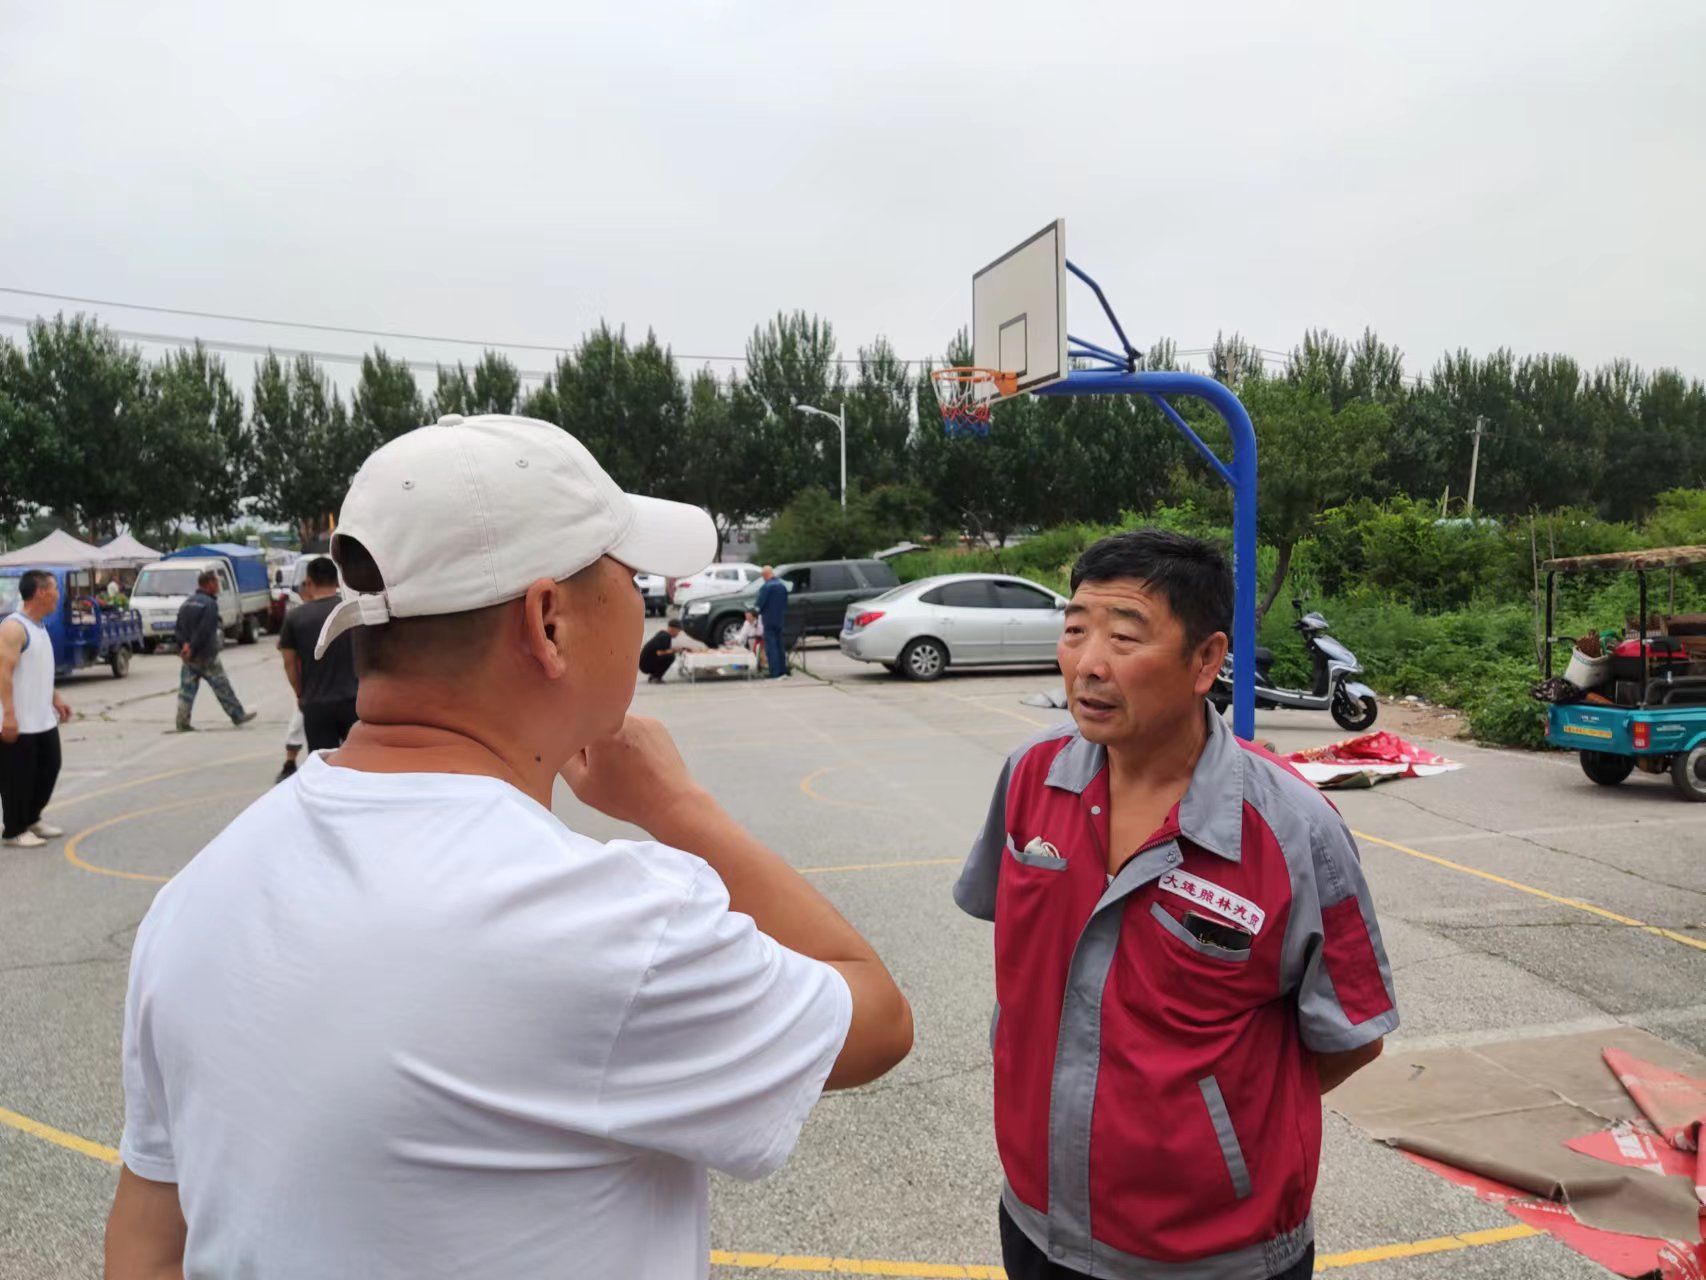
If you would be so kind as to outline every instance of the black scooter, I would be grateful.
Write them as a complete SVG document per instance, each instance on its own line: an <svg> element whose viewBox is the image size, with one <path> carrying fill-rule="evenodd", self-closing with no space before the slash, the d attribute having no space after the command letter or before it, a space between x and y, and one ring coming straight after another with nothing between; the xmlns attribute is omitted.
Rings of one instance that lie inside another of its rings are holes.
<svg viewBox="0 0 1706 1280"><path fill-rule="evenodd" d="M1364 671L1354 654L1344 645L1327 634L1329 623L1317 612L1304 612L1301 598L1291 602L1299 617L1294 626L1301 634L1313 666L1313 684L1308 691L1275 687L1269 676L1274 656L1271 650L1260 646L1255 649L1257 709L1287 708L1305 710L1327 710L1342 728L1355 732L1367 730L1376 722L1379 706L1372 688L1349 678ZM1229 651L1209 696L1216 708L1223 711L1232 700L1233 656Z"/></svg>

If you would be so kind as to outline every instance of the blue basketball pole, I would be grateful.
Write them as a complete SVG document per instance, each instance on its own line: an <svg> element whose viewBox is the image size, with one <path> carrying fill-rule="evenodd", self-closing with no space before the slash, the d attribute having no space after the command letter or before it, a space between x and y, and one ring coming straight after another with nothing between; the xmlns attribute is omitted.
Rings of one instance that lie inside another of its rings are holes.
<svg viewBox="0 0 1706 1280"><path fill-rule="evenodd" d="M1112 368L1075 370L1063 380L1034 390L1037 396L1121 394L1145 397L1154 403L1232 489L1234 502L1234 570L1235 600L1232 642L1236 659L1233 666L1233 728L1236 735L1249 741L1254 735L1254 653L1256 645L1257 454L1254 430L1248 413L1232 390L1205 375L1172 371L1136 372ZM1229 427L1233 448L1231 463L1223 462L1167 401L1168 396L1194 396L1209 403ZM1100 348L1075 351L1071 354L1113 363L1112 353ZM1081 279L1090 279L1074 269Z"/></svg>

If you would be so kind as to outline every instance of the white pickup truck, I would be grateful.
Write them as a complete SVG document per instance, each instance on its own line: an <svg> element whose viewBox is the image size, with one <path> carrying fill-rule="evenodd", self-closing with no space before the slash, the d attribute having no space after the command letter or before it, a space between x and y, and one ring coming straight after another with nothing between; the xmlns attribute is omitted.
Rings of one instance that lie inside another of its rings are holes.
<svg viewBox="0 0 1706 1280"><path fill-rule="evenodd" d="M251 645L265 628L270 602L263 566L261 588L239 591L237 570L229 558L220 556L173 556L146 567L139 573L130 597L131 607L141 613L144 649L152 654L158 647L174 648L174 635L179 608L196 589L199 576L206 570L218 575L220 624L227 639Z"/></svg>

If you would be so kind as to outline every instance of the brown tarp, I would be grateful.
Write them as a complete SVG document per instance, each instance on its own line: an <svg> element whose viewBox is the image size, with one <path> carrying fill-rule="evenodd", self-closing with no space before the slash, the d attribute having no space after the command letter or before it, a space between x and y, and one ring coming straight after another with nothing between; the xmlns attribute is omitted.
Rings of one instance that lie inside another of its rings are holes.
<svg viewBox="0 0 1706 1280"><path fill-rule="evenodd" d="M1632 1027L1609 1031L1418 1052L1393 1049L1329 1096L1328 1104L1378 1140L1544 1197L1566 1202L1581 1222L1606 1231L1684 1241L1698 1241L1700 1205L1690 1179L1617 1166L1567 1149L1566 1142L1642 1114L1601 1057L1604 1047L1620 1048L1647 1062L1696 1077L1706 1076L1706 1061Z"/></svg>

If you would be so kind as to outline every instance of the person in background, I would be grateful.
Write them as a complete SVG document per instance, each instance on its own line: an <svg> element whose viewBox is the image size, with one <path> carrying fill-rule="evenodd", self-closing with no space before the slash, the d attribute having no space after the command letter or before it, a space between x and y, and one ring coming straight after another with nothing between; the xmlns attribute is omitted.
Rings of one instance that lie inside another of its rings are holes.
<svg viewBox="0 0 1706 1280"><path fill-rule="evenodd" d="M623 493L579 442L555 424L503 416L451 416L386 443L355 474L330 544L347 594L322 631L320 651L356 626L361 719L338 751L310 754L290 785L269 789L160 889L135 935L123 1031L124 1133L105 1250L108 1280L219 1276L439 1280L572 1276L577 1280L705 1280L709 1272L707 1167L751 1180L781 1167L822 1091L863 1085L894 1067L912 1046L911 1008L875 952L803 875L745 831L694 778L662 725L627 713L634 695L632 635L644 616L633 573L692 574L713 558L717 529L703 510ZM570 829L550 807L559 775L584 805L650 833L604 843Z"/></svg>
<svg viewBox="0 0 1706 1280"><path fill-rule="evenodd" d="M639 670L647 676L648 683L662 684L666 673L674 663L676 652L687 647L683 642L682 628L677 620L672 619L666 622L665 627L645 642L639 657Z"/></svg>
<svg viewBox="0 0 1706 1280"><path fill-rule="evenodd" d="M784 636L788 593L786 585L775 577L773 566L765 565L761 570L763 581L756 595L755 606L762 624L763 642L768 661L768 679L786 679L789 675Z"/></svg>
<svg viewBox="0 0 1706 1280"><path fill-rule="evenodd" d="M299 707L293 714L285 739L286 758L274 783L284 781L296 772L298 756L306 741L304 719Z"/></svg>
<svg viewBox="0 0 1706 1280"><path fill-rule="evenodd" d="M198 576L197 590L180 606L175 633L182 663L177 704L176 727L178 732L192 732L191 714L201 681L205 679L213 689L219 704L237 727L256 719L257 712L244 710L223 668L219 655L222 644L222 632L217 600L220 582L214 572L206 571Z"/></svg>
<svg viewBox="0 0 1706 1280"><path fill-rule="evenodd" d="M745 618L739 633L739 642L742 647L757 655L761 653L763 642L763 628L756 610L748 608L745 613Z"/></svg>
<svg viewBox="0 0 1706 1280"><path fill-rule="evenodd" d="M1020 745L1000 773L986 822L954 891L962 910L995 923L996 1020L992 1029L995 1138L1005 1174L998 1215L1005 1271L1014 1280L1188 1275L1193 1280L1306 1280L1314 1266L1313 1201L1322 1137L1322 1095L1376 1058L1400 1014L1356 844L1330 802L1283 763L1236 738L1206 700L1227 651L1234 591L1226 559L1208 543L1153 528L1110 536L1087 549L1074 567L1058 656L1073 719Z"/></svg>
<svg viewBox="0 0 1706 1280"><path fill-rule="evenodd" d="M15 848L39 847L49 839L64 835L63 829L42 821L41 814L51 799L62 763L59 725L70 718L71 709L54 688L55 665L50 638L42 624L59 604L58 584L52 573L30 569L19 577L19 607L0 621L0 756L0 799L4 825L2 845Z"/></svg>
<svg viewBox="0 0 1706 1280"><path fill-rule="evenodd" d="M278 644L287 677L295 694L303 718L305 742L310 752L334 749L341 744L357 720L357 682L351 639L347 634L333 641L320 656L314 652L324 623L340 602L337 568L331 559L321 555L307 562L300 591L304 603L287 616L280 632Z"/></svg>

